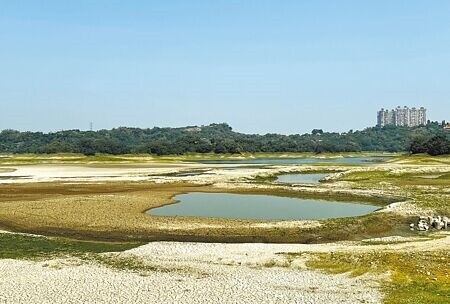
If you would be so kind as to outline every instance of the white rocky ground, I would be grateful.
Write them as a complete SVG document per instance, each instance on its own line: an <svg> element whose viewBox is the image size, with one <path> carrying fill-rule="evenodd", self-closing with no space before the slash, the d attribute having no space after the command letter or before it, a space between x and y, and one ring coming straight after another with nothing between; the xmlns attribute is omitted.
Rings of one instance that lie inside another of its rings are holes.
<svg viewBox="0 0 450 304"><path fill-rule="evenodd" d="M304 165L276 165L266 166L242 164L209 164L176 162L170 163L153 162L155 163L105 165L73 164L49 164L27 165L12 165L0 167L0 183L58 182L96 182L119 181L150 181L159 183L184 182L203 184L237 182L235 181L245 182L258 176L264 176L301 171L306 173L318 169L314 166ZM354 168L333 166L333 170L352 172L366 170L365 168ZM330 174L330 178L338 177L345 173Z"/></svg>
<svg viewBox="0 0 450 304"><path fill-rule="evenodd" d="M138 273L121 270L115 270L94 264L88 264L75 260L57 260L41 262L10 260L0 260L0 303L381 303L382 297L377 288L379 284L368 278L350 278L344 275L328 275L295 267L278 267L276 263L283 263L283 257L277 257L274 251L288 249L285 245L241 244L228 245L218 244L166 243L152 243L120 255L137 257L163 270ZM263 266L274 259L278 259L273 267Z"/></svg>
<svg viewBox="0 0 450 304"><path fill-rule="evenodd" d="M174 173L180 171L185 167L189 168L189 165L181 166L182 165L162 166L158 166L144 165L140 167L126 166L122 166L100 167L84 165L71 165L51 164L47 165L23 165L4 168L10 171L0 172L0 183L14 183L37 182L54 182L69 181L73 182L84 181L136 181L150 179L149 175L168 174Z"/></svg>
<svg viewBox="0 0 450 304"><path fill-rule="evenodd" d="M248 185L248 181L250 181L258 176L267 176L301 171L305 172L317 170L317 166L305 165L283 165L259 166L215 164L187 163L180 162L168 163L155 162L151 163L129 165L125 164L98 166L100 165L73 164L69 165L57 164L31 165L17 165L0 167L0 183L52 182L96 182L119 181L150 181L158 183L186 182L198 184L214 184L222 186L229 183L240 183L245 187L251 187L262 186L257 184ZM448 165L414 166L389 163L391 164L374 164L361 167L330 166L329 168L339 172L329 174L324 180L333 180L353 172L361 172L374 169L388 171L392 174L412 173L422 176L433 173L434 175L450 171ZM322 188L343 188L347 182L335 182L333 183L321 184ZM305 188L315 188L316 185L298 184L298 189ZM392 190L396 191L391 184L385 184L382 188L386 191Z"/></svg>
<svg viewBox="0 0 450 304"><path fill-rule="evenodd" d="M281 253L381 250L419 250L433 248L450 248L450 235L440 239L427 241L405 242L401 239L384 240L388 242L402 242L397 244L361 246L350 243L314 245L262 244L219 244L156 242L128 251L119 255L141 259L144 263L156 267L160 271L140 272L116 270L95 264L72 259L43 261L0 260L0 303L382 303L382 297L376 281L369 277L351 278L345 275L329 275L305 269L302 257L293 261ZM136 180L150 180L158 182L188 181L198 183L214 183L222 187L230 186L255 187L259 185L245 183L245 179L256 175L295 171L299 167L245 168L237 170L227 170L218 166L195 164L154 167L92 167L80 165L52 165L18 166L10 170L0 171L0 182L95 181ZM169 174L194 170L203 170L204 174L197 176L163 176ZM324 185L316 191L327 191L326 187L339 189L343 185L338 182ZM406 202L389 207L393 209L409 209ZM421 174L436 171L434 167L414 173ZM296 190L308 189L307 185L299 185ZM349 189L355 192L365 193L357 189ZM308 166L302 166L302 170L308 170ZM363 168L356 168L352 170L366 170Z"/></svg>
<svg viewBox="0 0 450 304"><path fill-rule="evenodd" d="M0 260L0 303L223 303L382 303L382 298L376 278L368 276L353 278L343 275L330 275L306 269L302 255L293 258L285 253L339 252L391 250L395 251L434 250L450 248L450 235L442 232L442 238L423 240L406 240L405 238L373 239L377 242L384 241L389 243L369 246L352 242L314 245L284 244L220 244L165 242L155 242L121 253L110 253L106 255L138 259L147 265L160 270L152 271L130 271L113 269L91 262L86 262L72 258L37 262L33 261ZM405 243L389 244L393 241L400 241Z"/></svg>
<svg viewBox="0 0 450 304"><path fill-rule="evenodd" d="M215 164L183 163L152 163L154 164L103 166L80 165L76 164L69 165L53 164L8 166L8 172L0 172L0 183L60 182L70 183L83 182L95 183L113 181L147 181L159 183L167 183L184 182L202 185L208 184L223 188L265 188L276 187L287 190L296 191L307 191L326 192L330 190L367 196L381 195L384 191L352 189L346 186L346 182L336 182L317 185L305 184L289 185L277 184L271 185L254 183L253 179L259 176L266 176L301 171L306 172L318 169L314 166L296 165L261 167L253 167L233 165L233 170L229 170L229 165ZM333 166L332 170L340 170L348 172L366 170L366 168L353 168ZM334 176L339 176L343 173L330 174L330 179ZM384 188L388 190L389 186Z"/></svg>
<svg viewBox="0 0 450 304"><path fill-rule="evenodd" d="M54 164L34 165L22 165L3 167L0 168L0 183L19 183L42 182L96 182L119 181L151 181L159 183L178 182L187 182L201 184L207 184L222 181L232 181L238 179L244 179L261 174L273 172L273 169L250 168L246 168L242 165L233 166L238 170L228 170L226 165L215 164L185 163L148 163L137 165L118 165L102 166L71 164L71 165Z"/></svg>

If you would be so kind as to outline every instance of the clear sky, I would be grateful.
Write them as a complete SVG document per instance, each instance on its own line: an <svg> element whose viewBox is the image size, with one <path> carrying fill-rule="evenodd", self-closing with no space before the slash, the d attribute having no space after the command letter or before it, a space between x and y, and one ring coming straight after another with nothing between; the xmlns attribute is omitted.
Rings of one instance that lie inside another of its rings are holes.
<svg viewBox="0 0 450 304"><path fill-rule="evenodd" d="M431 120L450 120L450 1L391 1L368 1L206 0L128 1L98 0L55 0L0 1L0 129L51 131L65 129L88 129L92 120L95 129L129 126L141 127L198 125L227 121L235 130L250 133L303 133L317 127L332 131L343 131L375 125L377 108L401 106L427 106Z"/></svg>

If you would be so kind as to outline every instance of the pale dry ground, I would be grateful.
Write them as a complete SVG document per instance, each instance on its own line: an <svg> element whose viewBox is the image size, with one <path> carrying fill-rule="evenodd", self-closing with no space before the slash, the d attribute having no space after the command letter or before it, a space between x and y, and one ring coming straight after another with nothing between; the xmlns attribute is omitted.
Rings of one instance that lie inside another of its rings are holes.
<svg viewBox="0 0 450 304"><path fill-rule="evenodd" d="M0 183L25 183L48 182L62 182L60 181L73 182L90 181L94 182L99 181L135 181L148 180L150 175L164 175L178 172L184 169L194 169L200 167L194 164L188 164L176 163L167 165L163 163L157 163L153 164L129 165L113 165L109 166L93 165L66 165L62 164L28 165L12 166L0 168Z"/></svg>
<svg viewBox="0 0 450 304"><path fill-rule="evenodd" d="M14 184L50 182L78 183L133 182L145 181L155 183L184 183L200 185L212 185L222 188L275 188L300 192L304 191L325 192L330 191L367 196L382 195L390 192L394 193L399 190L391 185L386 185L382 190L356 189L352 188L350 183L336 180L346 175L359 172L376 171L388 171L392 174L413 174L442 173L450 171L450 166L445 164L425 165L414 165L397 163L379 164L370 164L362 166L341 166L331 164L327 166L301 165L292 165L250 166L243 164L230 165L224 164L209 164L174 162L152 163L138 164L111 164L107 165L95 164L88 165L84 164L72 164L14 165L0 167L0 184ZM252 182L255 178L268 177L280 174L287 174L295 172L309 173L318 170L330 171L325 180L331 183L311 184L300 184L285 185L275 183L271 185ZM233 171L228 169L234 167Z"/></svg>
<svg viewBox="0 0 450 304"><path fill-rule="evenodd" d="M0 167L0 183L25 183L48 182L97 182L120 181L149 181L159 183L178 183L183 182L199 184L232 183L238 181L248 181L259 176L263 177L273 175L300 171L306 173L316 170L325 170L330 169L334 171L366 170L359 167L355 168L330 164L328 167L320 167L309 165L272 165L268 166L241 164L210 164L175 162L171 163L164 163L152 162L154 163L132 164L59 164L13 165ZM188 174L193 172L194 175L181 176L178 174ZM378 165L366 165L366 167L373 167Z"/></svg>
<svg viewBox="0 0 450 304"><path fill-rule="evenodd" d="M283 240L300 241L299 234L305 234L304 228L317 228L322 224L317 221L245 221L218 219L200 219L185 217L172 218L152 216L143 213L147 210L173 202L171 198L177 194L194 191L219 192L236 192L256 194L272 194L287 195L335 197L340 195L346 199L350 196L359 197L360 202L373 197L382 197L385 193L396 194L398 190L386 185L385 190L369 189L355 189L350 182L337 181L312 185L305 184L287 185L255 182L254 178L271 176L275 174L295 172L313 172L317 170L346 171L342 173L330 173L330 180L353 172L383 169L399 170L411 167L411 165L387 164L374 164L352 167L330 165L326 167L306 165L251 167L243 166L233 170L228 170L229 165L170 162L154 162L143 164L69 164L21 165L2 166L12 172L0 172L0 227L17 231L91 238L110 239L125 239L129 236L145 240L204 240L215 241L221 240L246 242L257 241L278 241ZM392 204L385 210L405 214L425 214L410 202L404 202L399 204ZM434 169L445 170L438 166L422 166L422 171ZM193 172L200 175L188 176L178 175ZM312 234L302 240L315 238Z"/></svg>
<svg viewBox="0 0 450 304"><path fill-rule="evenodd" d="M257 165L250 166L243 164L239 165L188 163L177 162L173 163L156 163L132 164L89 165L83 164L50 164L28 165L13 165L0 168L0 183L25 183L48 182L98 182L121 181L149 181L157 183L176 183L185 182L199 184L209 184L223 182L233 182L237 180L248 180L260 175L271 175L283 172L288 173L299 169L297 165L287 166L271 166L270 168ZM302 166L301 170L307 172L318 168L311 166ZM181 176L177 174L188 174L193 173L194 175ZM339 169L345 169L345 167L336 167ZM235 169L229 170L230 166Z"/></svg>
<svg viewBox="0 0 450 304"><path fill-rule="evenodd" d="M226 266L207 263L196 265L197 268L190 273L172 271L168 272L151 272L143 275L129 272L121 272L94 265L62 266L64 262L60 262L53 266L47 262L10 261L0 261L0 270L3 274L0 278L0 303L173 303L326 303L381 303L381 293L370 287L378 285L374 282L367 282L361 279L349 278L343 275L332 276L310 271L303 271L281 268L251 268L244 266ZM191 263L186 262L187 267L192 267Z"/></svg>
<svg viewBox="0 0 450 304"><path fill-rule="evenodd" d="M234 244L208 243L154 242L123 252L117 255L132 255L140 257L144 257L148 260L157 262L155 264L171 262L179 262L184 260L232 265L243 265L255 267L268 265L281 266L286 266L292 262L283 254L295 253L358 252L381 251L409 252L420 251L436 251L450 249L450 232L439 232L429 236L425 236L421 238L415 237L404 237L394 236L381 238L365 239L360 242L352 241L348 241L320 244L270 244L254 243ZM361 245L372 242L376 242L376 245Z"/></svg>
<svg viewBox="0 0 450 304"><path fill-rule="evenodd" d="M442 234L442 238L432 240L395 238L374 239L375 245L362 245L356 242L346 242L310 245L276 244L238 244L154 242L117 255L121 257L132 257L161 270L141 272L115 270L93 263L71 258L41 262L10 260L0 260L0 303L275 303L381 303L382 299L377 278L368 276L353 278L343 275L330 275L305 269L305 261L301 254L338 252L357 252L450 250L450 236ZM174 194L190 191L231 191L237 188L258 191L274 189L290 191L349 193L370 196L384 194L379 190L352 189L347 181L316 185L274 186L253 183L248 180L259 175L270 175L281 172L312 171L318 168L313 166L274 166L270 168L246 168L231 170L198 164L143 168L128 166L112 166L60 165L16 166L13 173L20 177L29 172L32 180L18 179L1 189L0 220L16 230L26 227L26 231L41 233L60 233L93 236L104 235L112 238L116 236L158 234L204 235L218 230L220 239L229 236L237 239L243 235L257 232L266 235L282 233L284 237L295 238L300 232L300 228L318 228L322 224L317 221L267 222L231 221L216 219L175 218L154 217L143 214L146 209L168 203ZM354 172L376 168L416 174L448 171L448 165L416 166L399 164L377 164L356 168L329 166L335 170L345 169L347 173L333 173L330 179ZM408 214L417 214L424 210L416 209L412 201L391 204L388 210ZM198 176L166 176L191 170L202 170L203 174ZM393 195L398 190L387 184L384 190ZM0 177L12 175L11 171L0 173ZM300 254L297 258L286 253ZM389 244L377 244L384 241Z"/></svg>
<svg viewBox="0 0 450 304"><path fill-rule="evenodd" d="M268 184L253 182L257 178L263 178L281 174L286 174L300 171L304 173L313 172L317 170L330 170L329 181L346 174L378 168L384 169L385 167L374 164L356 168L331 165L327 167L321 167L304 165L262 166L249 167L245 165L232 165L234 170L227 170L231 165L215 164L185 163L156 163L146 164L92 165L66 165L56 164L11 166L5 169L15 171L11 172L0 172L0 184L51 183L89 183L126 182L149 182L159 184L181 184L210 185L214 187L228 190L233 189L271 189L283 191L324 194L331 192L343 195L355 195L368 198L376 196L381 196L385 193L379 190L357 189L352 189L347 182L336 182L319 184L297 184L287 185L279 183ZM336 171L344 171L341 173L332 173ZM195 175L184 175L191 173Z"/></svg>
<svg viewBox="0 0 450 304"><path fill-rule="evenodd" d="M0 260L0 303L178 303L351 303L382 303L383 297L379 290L381 277L366 275L354 278L346 275L331 275L307 269L305 265L308 253L333 252L406 251L420 251L439 250L449 248L450 236L443 234L441 239L420 241L413 237L408 243L362 246L355 242L310 245L278 244L239 244L155 242L121 253L110 253L104 254L116 257L138 259L146 265L156 267L154 271L137 271L115 270L90 262L86 262L75 258L59 259L38 262L11 260ZM405 237L395 240L408 241Z"/></svg>

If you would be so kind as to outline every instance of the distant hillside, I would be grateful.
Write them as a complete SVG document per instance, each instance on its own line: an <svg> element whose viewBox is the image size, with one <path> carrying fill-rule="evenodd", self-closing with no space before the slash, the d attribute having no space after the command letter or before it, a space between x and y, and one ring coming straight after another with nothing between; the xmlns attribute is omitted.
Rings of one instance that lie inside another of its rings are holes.
<svg viewBox="0 0 450 304"><path fill-rule="evenodd" d="M315 130L310 134L289 135L271 134L262 135L246 134L234 132L228 124L223 123L204 126L192 126L181 128L158 128L146 129L122 127L110 130L89 131L71 130L52 133L32 132L22 132L11 130L0 131L0 152L7 153L62 153L69 152L90 155L97 153L122 154L127 153L150 153L159 155L182 154L190 152L207 153L275 152L346 152L369 151L386 151L390 152L409 151L412 142L426 142L436 136L449 137L449 132L445 132L438 123L431 123L426 126L413 128L388 126L367 128L361 131L350 131L346 133L331 133Z"/></svg>

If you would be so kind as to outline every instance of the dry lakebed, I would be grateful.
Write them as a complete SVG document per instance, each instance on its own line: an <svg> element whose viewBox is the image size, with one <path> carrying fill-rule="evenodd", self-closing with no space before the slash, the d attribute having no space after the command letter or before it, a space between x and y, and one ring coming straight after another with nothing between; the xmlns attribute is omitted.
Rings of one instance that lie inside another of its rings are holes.
<svg viewBox="0 0 450 304"><path fill-rule="evenodd" d="M220 158L195 156L161 158L142 155L126 155L106 160L99 156L87 157L75 155L2 155L0 165L0 303L450 303L450 229L419 231L413 225L420 216L450 216L450 157L361 154L350 155L282 155Z"/></svg>

